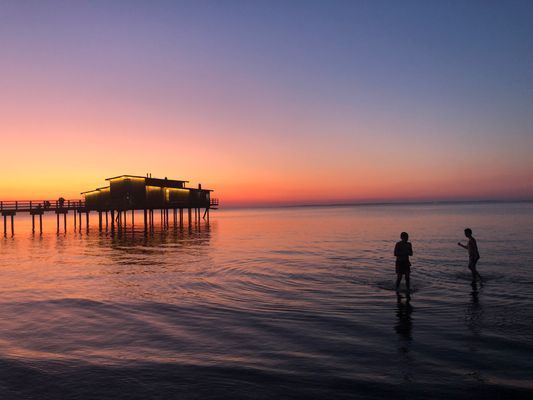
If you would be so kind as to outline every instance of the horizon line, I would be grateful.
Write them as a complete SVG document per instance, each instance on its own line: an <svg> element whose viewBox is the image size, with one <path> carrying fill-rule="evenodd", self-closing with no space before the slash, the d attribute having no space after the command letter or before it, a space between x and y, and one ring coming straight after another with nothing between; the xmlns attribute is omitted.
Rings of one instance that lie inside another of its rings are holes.
<svg viewBox="0 0 533 400"><path fill-rule="evenodd" d="M347 202L308 203L302 203L286 204L280 203L274 204L245 204L239 205L237 204L220 207L220 209L241 209L278 208L295 208L318 207L343 207L366 206L380 206L403 205L427 205L480 204L511 203L533 203L533 198L528 198L524 199L491 199L469 200L409 200L387 201L371 201L359 202L355 201Z"/></svg>

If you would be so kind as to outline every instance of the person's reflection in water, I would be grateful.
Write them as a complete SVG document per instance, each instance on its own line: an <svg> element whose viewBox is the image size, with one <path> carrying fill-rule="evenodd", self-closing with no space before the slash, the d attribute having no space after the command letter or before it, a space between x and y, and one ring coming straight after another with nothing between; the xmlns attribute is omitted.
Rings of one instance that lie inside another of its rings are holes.
<svg viewBox="0 0 533 400"><path fill-rule="evenodd" d="M468 328L472 334L472 339L471 350L476 352L477 348L476 344L481 336L482 319L483 313L483 309L479 299L480 291L482 285L474 281L471 284L472 290L470 294L471 296L471 300L466 309L465 316L465 321Z"/></svg>
<svg viewBox="0 0 533 400"><path fill-rule="evenodd" d="M477 285L477 283L473 281L471 284L472 290L471 294L472 304L478 306L479 304L479 291Z"/></svg>
<svg viewBox="0 0 533 400"><path fill-rule="evenodd" d="M396 315L398 319L395 327L395 331L405 339L410 341L412 338L412 321L411 316L413 309L410 302L410 297L406 297L405 303L402 300L402 296L398 295L397 298L397 308Z"/></svg>
<svg viewBox="0 0 533 400"><path fill-rule="evenodd" d="M397 319L394 328L400 339L400 344L398 349L404 360L401 361L401 373L404 381L408 382L412 382L412 374L410 363L411 363L411 359L409 355L410 346L412 339L412 329L413 325L411 316L413 311L413 308L410 301L410 297L406 297L405 301L402 301L402 296L398 295L397 298L397 304L396 313Z"/></svg>

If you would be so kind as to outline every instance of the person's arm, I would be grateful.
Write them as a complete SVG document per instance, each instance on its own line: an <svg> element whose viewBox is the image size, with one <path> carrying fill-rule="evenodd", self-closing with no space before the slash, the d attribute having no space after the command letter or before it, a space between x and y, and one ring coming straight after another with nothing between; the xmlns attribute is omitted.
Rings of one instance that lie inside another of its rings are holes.
<svg viewBox="0 0 533 400"><path fill-rule="evenodd" d="M461 247L467 250L468 250L468 248L465 244L464 246L461 242L456 243Z"/></svg>
<svg viewBox="0 0 533 400"><path fill-rule="evenodd" d="M408 254L409 256L413 256L413 252L412 245L413 244L409 243L408 250Z"/></svg>
<svg viewBox="0 0 533 400"><path fill-rule="evenodd" d="M398 257L399 255L398 243L396 243L394 250L394 256Z"/></svg>

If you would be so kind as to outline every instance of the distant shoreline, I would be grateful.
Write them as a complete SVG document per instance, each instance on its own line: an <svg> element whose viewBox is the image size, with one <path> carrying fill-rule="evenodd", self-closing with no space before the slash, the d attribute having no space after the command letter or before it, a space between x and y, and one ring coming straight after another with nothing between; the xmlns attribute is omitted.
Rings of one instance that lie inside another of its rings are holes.
<svg viewBox="0 0 533 400"><path fill-rule="evenodd" d="M533 199L527 199L525 200L447 200L425 201L371 202L324 203L295 204L251 205L232 205L221 207L224 209L265 209L288 208L307 208L330 207L350 207L373 206L401 206L418 205L422 206L435 205L446 205L491 204L512 204L533 203Z"/></svg>

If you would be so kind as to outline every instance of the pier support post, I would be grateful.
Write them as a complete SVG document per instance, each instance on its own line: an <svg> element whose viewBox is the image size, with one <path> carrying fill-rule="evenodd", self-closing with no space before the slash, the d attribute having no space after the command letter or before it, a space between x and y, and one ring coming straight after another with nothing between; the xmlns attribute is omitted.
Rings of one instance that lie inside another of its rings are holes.
<svg viewBox="0 0 533 400"><path fill-rule="evenodd" d="M108 212L106 209L105 214L105 226L107 232L108 229Z"/></svg>
<svg viewBox="0 0 533 400"><path fill-rule="evenodd" d="M32 219L32 233L36 232L35 231L35 214L33 214L31 215Z"/></svg>
<svg viewBox="0 0 533 400"><path fill-rule="evenodd" d="M112 210L110 211L111 223L111 231L114 232L115 227L115 223L114 210Z"/></svg>
<svg viewBox="0 0 533 400"><path fill-rule="evenodd" d="M42 214L39 214L39 226L40 234L42 234Z"/></svg>
<svg viewBox="0 0 533 400"><path fill-rule="evenodd" d="M59 227L60 221L59 223L60 217L60 216L58 212L56 212L57 228L57 233L59 233Z"/></svg>
<svg viewBox="0 0 533 400"><path fill-rule="evenodd" d="M147 221L148 223L147 216L147 209L145 209L143 210L144 224L144 230L146 233L147 229Z"/></svg>
<svg viewBox="0 0 533 400"><path fill-rule="evenodd" d="M14 234L14 216L12 213L11 218L11 233L13 237Z"/></svg>
<svg viewBox="0 0 533 400"><path fill-rule="evenodd" d="M192 209L190 208L188 208L188 225L191 226L192 222Z"/></svg>
<svg viewBox="0 0 533 400"><path fill-rule="evenodd" d="M74 229L76 232L77 222L77 214L75 209L74 210L74 214L73 212L74 219L73 217L74 221Z"/></svg>
<svg viewBox="0 0 533 400"><path fill-rule="evenodd" d="M98 212L99 226L99 231L102 231L102 212L100 211Z"/></svg>
<svg viewBox="0 0 533 400"><path fill-rule="evenodd" d="M134 211L136 210L132 209L131 212L131 216L132 228L134 228L135 220L135 215Z"/></svg>
<svg viewBox="0 0 533 400"><path fill-rule="evenodd" d="M64 221L63 221L64 223L64 231L66 234L67 230L67 212L65 211L64 215L63 213L64 219L63 217Z"/></svg>
<svg viewBox="0 0 533 400"><path fill-rule="evenodd" d="M90 213L87 209L86 211L86 230L89 231L89 213Z"/></svg>
<svg viewBox="0 0 533 400"><path fill-rule="evenodd" d="M181 228L183 225L183 208L180 208L179 211L179 224Z"/></svg>

